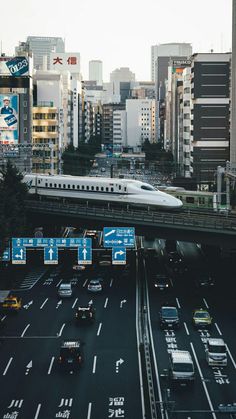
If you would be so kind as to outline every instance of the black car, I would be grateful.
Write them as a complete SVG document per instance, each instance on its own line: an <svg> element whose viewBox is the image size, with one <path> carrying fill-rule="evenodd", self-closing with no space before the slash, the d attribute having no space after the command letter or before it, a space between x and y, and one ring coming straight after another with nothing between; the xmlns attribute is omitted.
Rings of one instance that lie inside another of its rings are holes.
<svg viewBox="0 0 236 419"><path fill-rule="evenodd" d="M215 283L214 278L210 275L206 273L200 273L196 274L195 284L197 288L210 288L215 285Z"/></svg>
<svg viewBox="0 0 236 419"><path fill-rule="evenodd" d="M184 267L184 262L182 258L177 251L172 251L168 253L167 258L168 262L167 262L171 269L176 273L183 273L186 269L185 265Z"/></svg>
<svg viewBox="0 0 236 419"><path fill-rule="evenodd" d="M60 366L68 369L73 370L79 369L83 362L84 361L83 348L84 343L80 341L82 340L76 339L69 339L62 342L60 350L59 362Z"/></svg>
<svg viewBox="0 0 236 419"><path fill-rule="evenodd" d="M163 307L162 305L160 312L159 311L160 321L160 326L162 329L167 328L179 328L180 326L178 311L176 307L175 306L165 305Z"/></svg>
<svg viewBox="0 0 236 419"><path fill-rule="evenodd" d="M155 288L161 291L167 291L170 287L170 281L168 275L164 273L159 273L155 275L154 280L154 284Z"/></svg>
<svg viewBox="0 0 236 419"><path fill-rule="evenodd" d="M95 308L90 304L87 306L79 306L76 310L76 315L75 313L76 321L78 322L82 322L80 323L86 322L93 323L95 320Z"/></svg>

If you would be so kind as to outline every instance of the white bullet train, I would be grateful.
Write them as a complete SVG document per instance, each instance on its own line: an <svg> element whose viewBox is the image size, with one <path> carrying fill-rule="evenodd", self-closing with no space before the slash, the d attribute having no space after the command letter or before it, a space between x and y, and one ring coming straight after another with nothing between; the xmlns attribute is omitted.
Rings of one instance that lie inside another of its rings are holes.
<svg viewBox="0 0 236 419"><path fill-rule="evenodd" d="M162 192L147 183L131 179L108 178L98 177L90 177L63 175L54 175L28 174L24 176L23 182L28 185L30 194L36 194L43 199L62 199L65 201L90 201L103 202L147 208L169 210L177 210L182 208L182 201L164 192Z"/></svg>

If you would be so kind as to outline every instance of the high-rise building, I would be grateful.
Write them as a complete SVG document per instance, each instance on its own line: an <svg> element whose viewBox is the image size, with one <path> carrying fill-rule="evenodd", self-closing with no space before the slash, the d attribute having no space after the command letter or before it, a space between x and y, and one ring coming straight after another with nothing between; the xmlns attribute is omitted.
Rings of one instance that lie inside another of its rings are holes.
<svg viewBox="0 0 236 419"><path fill-rule="evenodd" d="M90 61L89 62L89 80L92 81L96 81L97 83L97 85L101 86L103 82L103 65L101 60L92 60Z"/></svg>
<svg viewBox="0 0 236 419"><path fill-rule="evenodd" d="M236 0L233 0L232 5L233 9L232 16L232 50L231 73L231 126L230 147L230 160L231 164L236 165Z"/></svg>
<svg viewBox="0 0 236 419"><path fill-rule="evenodd" d="M175 57L184 56L189 57L192 53L192 49L191 44L187 43L168 43L164 44L160 44L151 46L151 78L152 82L157 81L156 76L157 76L156 71L156 67L155 69L157 58L160 57ZM163 77L159 76L162 81L164 82ZM168 60L167 62L167 68L168 66Z"/></svg>
<svg viewBox="0 0 236 419"><path fill-rule="evenodd" d="M143 144L147 139L152 144L155 140L155 100L147 99L144 100L140 99L126 99L127 125L127 146L133 149L133 151L140 151Z"/></svg>
<svg viewBox="0 0 236 419"><path fill-rule="evenodd" d="M35 69L44 70L49 69L50 59L50 53L56 52L61 53L65 53L65 45L64 40L60 37L54 37L32 36L28 36L27 39L26 44L28 44L28 48L33 54L33 65Z"/></svg>
<svg viewBox="0 0 236 419"><path fill-rule="evenodd" d="M111 74L110 72L110 81L113 82L128 82L135 81L135 74L131 72L129 68L127 67L121 67L121 68L113 70Z"/></svg>

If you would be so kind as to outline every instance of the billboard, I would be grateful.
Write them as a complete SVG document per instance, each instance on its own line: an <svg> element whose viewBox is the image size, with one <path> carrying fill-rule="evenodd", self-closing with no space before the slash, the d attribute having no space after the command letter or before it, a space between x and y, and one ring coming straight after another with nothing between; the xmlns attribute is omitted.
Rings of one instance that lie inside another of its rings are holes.
<svg viewBox="0 0 236 419"><path fill-rule="evenodd" d="M29 62L28 57L22 56L11 57L7 57L3 56L5 57L0 57L0 75L6 75L16 77L29 75Z"/></svg>
<svg viewBox="0 0 236 419"><path fill-rule="evenodd" d="M71 73L80 73L80 53L51 53L50 56L50 70L56 70L61 72L65 71L69 71Z"/></svg>
<svg viewBox="0 0 236 419"><path fill-rule="evenodd" d="M14 94L8 94L6 95L0 94L0 143L5 144L18 144L18 95Z"/></svg>

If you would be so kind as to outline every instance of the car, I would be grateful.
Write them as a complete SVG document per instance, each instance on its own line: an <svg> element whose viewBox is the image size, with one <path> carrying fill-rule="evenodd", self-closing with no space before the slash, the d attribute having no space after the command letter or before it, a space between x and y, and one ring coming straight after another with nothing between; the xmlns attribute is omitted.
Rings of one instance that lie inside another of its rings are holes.
<svg viewBox="0 0 236 419"><path fill-rule="evenodd" d="M102 291L102 286L101 281L98 277L98 279L91 279L88 284L87 288L88 292L99 293Z"/></svg>
<svg viewBox="0 0 236 419"><path fill-rule="evenodd" d="M69 339L65 340L61 343L59 359L58 360L60 366L72 370L79 369L83 363L84 362L84 358L83 347L84 343L79 339Z"/></svg>
<svg viewBox="0 0 236 419"><path fill-rule="evenodd" d="M72 269L75 271L84 271L86 268L84 265L75 263L74 265L73 263Z"/></svg>
<svg viewBox="0 0 236 419"><path fill-rule="evenodd" d="M164 273L159 273L155 275L154 280L154 284L155 288L161 291L165 291L169 289L170 285L169 277Z"/></svg>
<svg viewBox="0 0 236 419"><path fill-rule="evenodd" d="M189 351L181 350L175 350L170 353L170 364L169 373L173 386L179 385L182 386L193 385L195 378L195 371L193 361L191 355Z"/></svg>
<svg viewBox="0 0 236 419"><path fill-rule="evenodd" d="M192 322L194 327L199 328L211 328L212 324L212 318L209 313L206 309L198 308L200 309L195 309L193 312Z"/></svg>
<svg viewBox="0 0 236 419"><path fill-rule="evenodd" d="M181 257L177 251L170 251L167 255L168 263L172 270L176 273L182 273L184 270L183 261Z"/></svg>
<svg viewBox="0 0 236 419"><path fill-rule="evenodd" d="M98 263L99 263L99 266L110 266L112 263L111 259L111 255L109 254L102 254L100 257L100 259Z"/></svg>
<svg viewBox="0 0 236 419"><path fill-rule="evenodd" d="M22 306L22 299L19 297L12 295L8 295L10 296L5 297L2 303L1 304L1 308L3 311L12 312L19 312Z"/></svg>
<svg viewBox="0 0 236 419"><path fill-rule="evenodd" d="M195 284L197 288L202 288L206 289L210 288L215 285L215 282L212 276L207 274L208 273L200 273L196 275Z"/></svg>
<svg viewBox="0 0 236 419"><path fill-rule="evenodd" d="M62 282L59 287L58 290L58 296L62 298L67 298L72 297L73 292L72 291L72 286L70 282Z"/></svg>
<svg viewBox="0 0 236 419"><path fill-rule="evenodd" d="M87 306L81 306L77 307L76 311L75 316L77 322L86 322L93 323L95 320L95 309L92 304L88 304Z"/></svg>
<svg viewBox="0 0 236 419"><path fill-rule="evenodd" d="M180 327L180 324L178 312L177 308L174 306L167 305L163 305L160 310L159 314L160 320L160 325L161 329L168 328L176 329Z"/></svg>

